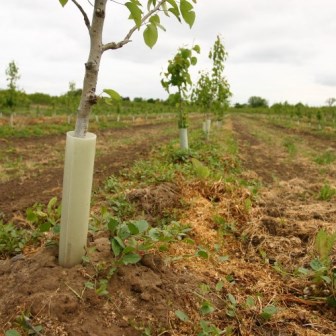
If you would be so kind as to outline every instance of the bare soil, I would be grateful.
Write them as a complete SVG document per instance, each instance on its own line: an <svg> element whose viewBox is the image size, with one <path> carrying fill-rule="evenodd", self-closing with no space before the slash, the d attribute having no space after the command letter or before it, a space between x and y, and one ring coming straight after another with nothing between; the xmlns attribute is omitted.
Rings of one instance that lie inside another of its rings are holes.
<svg viewBox="0 0 336 336"><path fill-rule="evenodd" d="M224 262L212 257L208 259L186 257L194 254L195 246L182 242L173 243L167 252L153 251L143 257L139 264L120 267L110 280L108 286L109 297L99 296L93 291L84 287L85 282L93 279L98 272L93 265L79 265L67 270L57 264L57 248L47 247L0 262L0 332L15 327L14 318L22 312L30 313L30 323L44 325L42 335L114 335L136 336L145 335L145 326L151 330L151 335L199 335L199 320L208 320L221 329L232 327L228 335L261 336L282 335L302 336L336 335L335 308L328 306L322 298L323 285L311 286L309 279L293 275L297 267L307 267L314 256L314 242L317 231L322 228L335 233L336 212L335 199L321 200L317 197L320 189L327 180L335 188L335 163L322 168L306 155L305 148L311 150L310 142L313 135L300 133L299 151L293 156L288 153L282 142L288 131L237 114L226 121L224 128L216 136L232 131L239 147L239 155L243 169L238 178L258 182L260 186L256 197L247 187L229 185L222 181L189 183L178 179L173 183L131 191L127 197L140 209L152 216L178 208L182 222L192 226L192 237L198 246L206 246L211 254L215 255L215 244L222 255L228 257ZM19 185L0 184L1 207L6 214L23 209L34 200L44 201L59 192L61 180L60 170L56 169L42 182L44 188L24 177ZM108 155L98 157L96 168L98 179L97 183L139 157L148 154L151 149L144 140L111 149ZM90 247L96 247L92 260L102 265L113 257L108 238L104 232L99 232L90 238ZM214 220L214 215L221 216L227 224L234 223L236 229L232 233L218 236L219 223ZM267 305L277 306L277 313L267 322L259 317L262 310ZM212 302L216 308L212 314L204 315L199 313L200 306L207 300ZM230 303L227 298L230 293L237 300L235 317L229 315ZM326 139L314 137L316 148L334 147ZM136 130L160 139L156 132L159 125ZM174 315L177 309L183 310L190 318L190 322L183 322ZM254 307L248 309L244 303L250 295L257 301ZM120 136L132 136L134 129L120 130ZM200 292L200 284L207 284L211 290ZM246 200L253 200L251 209L246 206ZM336 262L336 251L332 251L332 262ZM179 199L189 206L181 209ZM283 267L284 273L275 270L274 266ZM215 285L222 281L222 288L215 290ZM18 193L18 187L31 193ZM272 143L264 141L266 133ZM64 141L57 137L50 141ZM40 177L47 172L42 170ZM41 195L46 189L47 195Z"/></svg>

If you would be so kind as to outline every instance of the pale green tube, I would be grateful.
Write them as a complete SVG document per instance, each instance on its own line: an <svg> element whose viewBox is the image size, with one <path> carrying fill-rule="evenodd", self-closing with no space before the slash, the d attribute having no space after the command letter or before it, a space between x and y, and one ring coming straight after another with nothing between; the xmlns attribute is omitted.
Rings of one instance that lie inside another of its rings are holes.
<svg viewBox="0 0 336 336"><path fill-rule="evenodd" d="M74 131L67 132L64 170L63 185L62 208L59 249L59 264L64 267L71 267L80 263L84 255L87 242L88 224L89 218L91 194L96 141L96 135L92 133L87 133L85 138L74 137Z"/></svg>
<svg viewBox="0 0 336 336"><path fill-rule="evenodd" d="M180 148L183 149L187 149L189 148L188 143L188 137L187 128L181 128L180 127L179 132Z"/></svg>

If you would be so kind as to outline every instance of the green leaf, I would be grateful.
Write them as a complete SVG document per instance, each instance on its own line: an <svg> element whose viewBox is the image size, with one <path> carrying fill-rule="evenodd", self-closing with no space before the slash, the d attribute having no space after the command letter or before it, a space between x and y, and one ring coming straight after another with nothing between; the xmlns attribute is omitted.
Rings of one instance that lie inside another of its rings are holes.
<svg viewBox="0 0 336 336"><path fill-rule="evenodd" d="M315 259L311 261L310 264L311 268L315 271L318 272L316 271L321 271L324 267L320 260L319 259Z"/></svg>
<svg viewBox="0 0 336 336"><path fill-rule="evenodd" d="M111 100L114 101L121 101L122 99L118 92L114 91L116 90L108 89L104 89L103 92L109 95Z"/></svg>
<svg viewBox="0 0 336 336"><path fill-rule="evenodd" d="M167 4L168 2L172 7L173 8L178 10L178 6L175 0L167 0Z"/></svg>
<svg viewBox="0 0 336 336"><path fill-rule="evenodd" d="M50 222L44 222L46 223L42 223L39 227L39 231L42 232L48 232L50 230L51 226L52 226Z"/></svg>
<svg viewBox="0 0 336 336"><path fill-rule="evenodd" d="M154 15L150 17L149 22L150 22L156 25L159 24L160 24L160 17L158 15Z"/></svg>
<svg viewBox="0 0 336 336"><path fill-rule="evenodd" d="M176 310L175 313L175 314L180 320L184 322L188 322L189 320L189 318L187 314L180 310Z"/></svg>
<svg viewBox="0 0 336 336"><path fill-rule="evenodd" d="M229 293L227 296L229 301L230 301L232 305L235 305L233 306L237 305L237 302L235 298L232 294Z"/></svg>
<svg viewBox="0 0 336 336"><path fill-rule="evenodd" d="M201 306L200 310L203 315L209 314L213 312L214 312L215 309L213 305L208 301L204 301Z"/></svg>
<svg viewBox="0 0 336 336"><path fill-rule="evenodd" d="M196 253L196 256L199 257L206 259L208 259L209 256L207 251L203 249L199 249Z"/></svg>
<svg viewBox="0 0 336 336"><path fill-rule="evenodd" d="M231 309L233 308L229 309L226 311L226 314L230 317L235 317L236 315L236 313L235 309Z"/></svg>
<svg viewBox="0 0 336 336"><path fill-rule="evenodd" d="M128 223L127 224L128 228L131 234L133 235L137 235L139 233L139 229L138 228L134 223L130 222Z"/></svg>
<svg viewBox="0 0 336 336"><path fill-rule="evenodd" d="M309 270L303 267L299 267L301 268L298 268L298 272L304 275L308 275L309 274Z"/></svg>
<svg viewBox="0 0 336 336"><path fill-rule="evenodd" d="M178 20L179 21L181 21L180 17L180 13L178 9L173 8L169 8L168 11L174 14L175 16Z"/></svg>
<svg viewBox="0 0 336 336"><path fill-rule="evenodd" d="M224 282L222 281L220 281L216 284L215 289L217 292L222 290L223 286L224 286Z"/></svg>
<svg viewBox="0 0 336 336"><path fill-rule="evenodd" d="M252 296L248 296L246 299L245 303L248 308L251 308L255 306L255 301L253 297Z"/></svg>
<svg viewBox="0 0 336 336"><path fill-rule="evenodd" d="M195 45L192 49L199 54L200 52L200 46L199 45Z"/></svg>
<svg viewBox="0 0 336 336"><path fill-rule="evenodd" d="M187 12L193 9L193 5L191 4L186 0L180 0L180 9L182 13L183 11Z"/></svg>
<svg viewBox="0 0 336 336"><path fill-rule="evenodd" d="M96 288L95 287L95 284L89 281L90 282L85 282L84 286L87 288L92 289Z"/></svg>
<svg viewBox="0 0 336 336"><path fill-rule="evenodd" d="M121 262L125 265L131 264L135 264L141 260L141 256L137 254L133 253L129 253L129 254L124 255L121 260Z"/></svg>
<svg viewBox="0 0 336 336"><path fill-rule="evenodd" d="M331 284L332 281L330 277L328 276L321 276L321 278L325 283L330 284Z"/></svg>
<svg viewBox="0 0 336 336"><path fill-rule="evenodd" d="M150 17L149 22L153 24L157 27L158 27L164 31L166 31L166 30L160 23L160 17L158 15L154 15Z"/></svg>
<svg viewBox="0 0 336 336"><path fill-rule="evenodd" d="M148 0L147 5L147 10L150 11L150 7L152 6L153 0Z"/></svg>
<svg viewBox="0 0 336 336"><path fill-rule="evenodd" d="M11 330L7 330L5 333L5 336L21 336L21 335L18 331L14 329L9 329Z"/></svg>
<svg viewBox="0 0 336 336"><path fill-rule="evenodd" d="M119 220L113 217L111 218L110 218L107 225L108 229L111 233L112 234L114 235L115 233L115 231L119 224Z"/></svg>
<svg viewBox="0 0 336 336"><path fill-rule="evenodd" d="M139 5L133 2L129 2L125 3L125 5L129 10L130 12L130 18L133 19L138 29L139 28L141 27L141 21L142 11L139 7Z"/></svg>
<svg viewBox="0 0 336 336"><path fill-rule="evenodd" d="M195 57L191 57L190 61L192 65L196 65L197 63L197 58Z"/></svg>
<svg viewBox="0 0 336 336"><path fill-rule="evenodd" d="M131 246L127 246L123 251L123 253L124 255L129 254L135 251L135 247Z"/></svg>
<svg viewBox="0 0 336 336"><path fill-rule="evenodd" d="M190 28L193 26L195 19L196 16L194 11L192 10L193 8L192 4L191 4L186 0L181 0L180 3L180 9L182 16L184 20L190 27Z"/></svg>
<svg viewBox="0 0 336 336"><path fill-rule="evenodd" d="M261 314L259 315L265 320L269 320L273 315L277 313L277 307L276 307L273 305L269 305L264 307Z"/></svg>
<svg viewBox="0 0 336 336"><path fill-rule="evenodd" d="M115 237L111 240L111 244L112 250L115 256L118 257L124 248L125 247L122 241L121 241L119 237ZM120 240L122 244L121 246L120 242Z"/></svg>
<svg viewBox="0 0 336 336"><path fill-rule="evenodd" d="M147 46L148 46L151 48L156 44L158 37L158 33L156 24L151 23L147 25L147 26L143 33L144 40Z"/></svg>
<svg viewBox="0 0 336 336"><path fill-rule="evenodd" d="M162 9L165 15L168 16L169 16L168 11L167 2L164 2L162 5Z"/></svg>
<svg viewBox="0 0 336 336"><path fill-rule="evenodd" d="M125 244L124 243L120 237L116 236L115 238L114 236L114 240L124 249L125 248Z"/></svg>
<svg viewBox="0 0 336 336"><path fill-rule="evenodd" d="M82 261L87 264L88 263L90 262L90 258L86 255L84 256L82 256Z"/></svg>
<svg viewBox="0 0 336 336"><path fill-rule="evenodd" d="M37 220L38 222L38 217L35 212L32 208L28 208L26 211L26 216L27 220L31 222L32 223L36 222Z"/></svg>
<svg viewBox="0 0 336 336"><path fill-rule="evenodd" d="M139 220L135 222L134 221L134 225L138 228L139 232L139 233L143 233L144 232L148 229L149 225L147 221L145 220Z"/></svg>
<svg viewBox="0 0 336 336"><path fill-rule="evenodd" d="M155 228L151 228L148 233L148 236L154 241L159 241L161 237L161 233L159 229Z"/></svg>
<svg viewBox="0 0 336 336"><path fill-rule="evenodd" d="M51 213L52 210L55 205L56 205L57 201L57 197L53 197L53 199L52 197L48 203L47 208L48 213Z"/></svg>
<svg viewBox="0 0 336 336"><path fill-rule="evenodd" d="M122 224L118 229L118 237L123 240L127 239L131 234L129 230L127 225L126 224Z"/></svg>
<svg viewBox="0 0 336 336"><path fill-rule="evenodd" d="M68 0L59 0L60 3L63 7L67 4ZM7 336L7 335L6 334L6 336Z"/></svg>

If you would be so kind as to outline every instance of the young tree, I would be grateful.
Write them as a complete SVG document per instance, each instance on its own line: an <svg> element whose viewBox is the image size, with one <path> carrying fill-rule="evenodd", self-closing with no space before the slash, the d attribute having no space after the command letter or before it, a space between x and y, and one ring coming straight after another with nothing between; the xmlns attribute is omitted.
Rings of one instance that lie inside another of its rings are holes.
<svg viewBox="0 0 336 336"><path fill-rule="evenodd" d="M200 107L201 111L205 114L205 119L203 122L203 129L208 139L210 128L210 121L209 114L212 110L213 99L212 82L209 74L205 72L201 72L200 77L192 93L192 99L195 104Z"/></svg>
<svg viewBox="0 0 336 336"><path fill-rule="evenodd" d="M200 76L194 89L193 88L192 96L192 100L196 105L200 107L201 111L205 113L209 113L210 112L213 99L212 92L212 84L211 79L208 73L203 71L204 72L200 72Z"/></svg>
<svg viewBox="0 0 336 336"><path fill-rule="evenodd" d="M180 145L182 149L188 149L187 124L187 116L186 111L182 108L183 99L186 99L188 96L188 90L192 83L191 78L189 72L189 67L192 65L196 65L197 59L193 54L193 52L200 53L200 47L196 44L192 49L184 48L180 48L174 58L168 61L168 65L167 70L163 75L164 78L160 81L163 87L169 94L171 87L175 87L177 89L177 93L175 93L175 98L178 102L178 124L180 136Z"/></svg>
<svg viewBox="0 0 336 336"><path fill-rule="evenodd" d="M18 94L17 87L17 83L20 78L19 69L14 60L9 63L9 64L6 70L7 82L8 82L7 87L8 87L5 102L5 106L9 108L12 112L14 111L16 106L17 106Z"/></svg>
<svg viewBox="0 0 336 336"><path fill-rule="evenodd" d="M228 107L229 103L229 99L232 95L229 84L223 74L224 70L224 63L226 60L228 55L226 51L219 35L218 35L212 49L211 49L209 53L209 57L213 63L212 70L211 83L211 87L213 99L213 107L219 121L223 118L224 110Z"/></svg>
<svg viewBox="0 0 336 336"><path fill-rule="evenodd" d="M84 137L88 129L89 117L92 106L97 103L96 88L101 58L103 53L109 50L116 50L131 42L132 35L143 26L146 26L143 35L145 43L151 48L154 46L158 38L158 28L164 29L160 23L160 18L159 14L163 13L167 15L173 14L180 22L182 17L186 23L191 27L195 19L195 13L193 9L193 5L187 0L181 0L178 6L178 2L174 0L147 0L147 12L143 13L143 6L141 2L137 0L130 0L122 4L130 11L130 19L134 21L135 25L125 36L123 40L117 42L113 41L103 44L102 35L107 12L106 7L108 0L95 0L92 16L92 23L83 8L77 0L70 0L74 3L83 15L85 24L88 30L91 44L88 60L85 64L85 74L81 99L78 110L75 132L75 137ZM59 0L63 6L67 4L68 0Z"/></svg>
<svg viewBox="0 0 336 336"><path fill-rule="evenodd" d="M104 43L102 37L105 20L107 16L107 0L94 0L91 20L80 2L85 0L58 0L64 6L71 1L78 9L83 17L85 25L88 31L90 42L89 58L85 64L85 72L82 92L78 109L75 130L67 134L63 189L60 247L60 264L68 267L80 263L85 251L92 182L96 135L88 132L89 116L92 108L97 102L96 88L100 66L101 58L104 52L121 48L130 42L134 33L144 27L143 35L145 43L151 48L156 44L158 37L158 28L164 29L160 22L160 15L164 14L168 16L172 14L181 22L182 18L191 28L195 19L195 14L192 3L187 0L142 0L131 0L124 2L113 2L113 5L124 5L130 13L129 18L134 22L134 26L128 31L123 40ZM104 90L112 100L120 100L120 96L114 90Z"/></svg>

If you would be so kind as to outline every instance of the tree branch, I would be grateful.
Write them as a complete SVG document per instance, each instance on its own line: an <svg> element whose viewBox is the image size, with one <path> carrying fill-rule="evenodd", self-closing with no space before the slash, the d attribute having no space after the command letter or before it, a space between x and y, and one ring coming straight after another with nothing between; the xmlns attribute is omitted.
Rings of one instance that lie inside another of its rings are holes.
<svg viewBox="0 0 336 336"><path fill-rule="evenodd" d="M111 42L103 45L102 49L102 53L103 52L107 50L111 50L118 49L122 47L126 44L132 41L130 39L134 32L138 29L137 25L135 25L127 34L124 39L118 42ZM156 12L159 11L162 4L166 2L168 0L161 0L156 6L145 15L143 17L141 21L141 25L144 24L147 19Z"/></svg>
<svg viewBox="0 0 336 336"><path fill-rule="evenodd" d="M84 18L85 25L87 26L89 33L90 31L91 26L90 21L86 13L80 4L75 0L71 0L77 7L82 14Z"/></svg>

